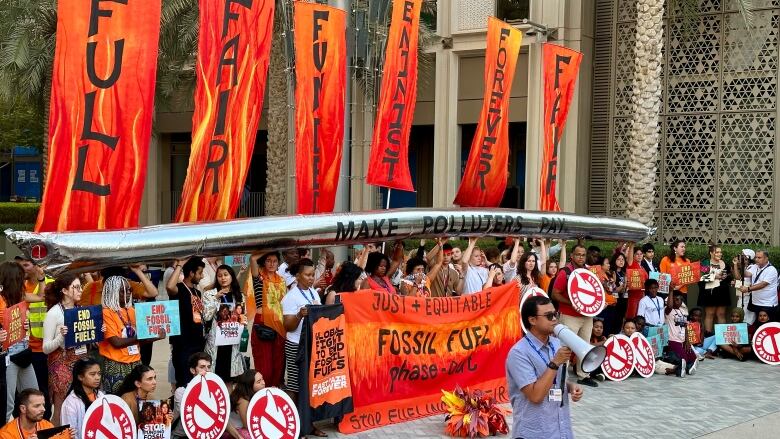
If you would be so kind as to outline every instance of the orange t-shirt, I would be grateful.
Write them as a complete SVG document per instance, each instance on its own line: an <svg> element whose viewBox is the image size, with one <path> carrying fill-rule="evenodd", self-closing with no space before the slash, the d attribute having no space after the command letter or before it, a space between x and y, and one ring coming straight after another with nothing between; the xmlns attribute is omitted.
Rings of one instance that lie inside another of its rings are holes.
<svg viewBox="0 0 780 439"><path fill-rule="evenodd" d="M79 306L91 306L102 305L102 298L103 280L99 279L89 283L87 283L82 292L81 300L79 302ZM132 292L132 297L135 299L143 299L146 289L142 282L128 281Z"/></svg>
<svg viewBox="0 0 780 439"><path fill-rule="evenodd" d="M21 430L18 420L14 419L0 429L0 439L27 439L39 430L49 429L54 427L48 420L42 420L37 423L34 430L31 431ZM71 439L71 435L69 430L66 430L52 437L52 439Z"/></svg>
<svg viewBox="0 0 780 439"><path fill-rule="evenodd" d="M539 287L546 293L548 292L550 283L552 279L550 276L545 273L541 274L541 275L539 279Z"/></svg>
<svg viewBox="0 0 780 439"><path fill-rule="evenodd" d="M104 340L99 343L99 353L104 357L120 363L128 364L140 361L140 353L138 344L119 349L112 346L107 340L112 337L128 338L125 326L126 323L136 327L136 318L134 308L122 309L118 312L112 310L107 308L103 308L103 318L106 329L104 336Z"/></svg>
<svg viewBox="0 0 780 439"><path fill-rule="evenodd" d="M659 264L659 268L662 273L666 273L671 275L671 268L673 264L668 256L664 256ZM673 285L674 290L680 291L684 294L687 294L688 285L680 286ZM674 264L679 266L679 263L675 262Z"/></svg>

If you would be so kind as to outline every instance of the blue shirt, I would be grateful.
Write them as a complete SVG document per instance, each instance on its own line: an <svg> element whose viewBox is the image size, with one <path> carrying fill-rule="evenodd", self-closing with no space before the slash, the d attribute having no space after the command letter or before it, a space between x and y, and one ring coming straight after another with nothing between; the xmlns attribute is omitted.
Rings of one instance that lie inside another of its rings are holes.
<svg viewBox="0 0 780 439"><path fill-rule="evenodd" d="M560 347L560 342L554 337L550 337L547 344L544 344L531 334L527 333L524 338L517 342L509 352L506 363L506 371L510 397L513 411L513 419L512 438L520 438L531 439L542 438L546 439L553 438L569 439L574 437L571 425L568 388L564 385L563 398L564 403L562 408L560 402L549 401L547 394L541 404L535 404L529 401L521 389L526 386L535 382L548 370L547 364ZM556 383L552 388L560 388L562 367L557 373Z"/></svg>

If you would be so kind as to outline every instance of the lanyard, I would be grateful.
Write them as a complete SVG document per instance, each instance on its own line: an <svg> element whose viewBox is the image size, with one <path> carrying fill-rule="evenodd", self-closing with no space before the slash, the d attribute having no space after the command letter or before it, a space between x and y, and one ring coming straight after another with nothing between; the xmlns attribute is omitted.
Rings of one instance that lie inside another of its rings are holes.
<svg viewBox="0 0 780 439"><path fill-rule="evenodd" d="M655 299L658 299L658 297L654 298L652 298L652 301L657 311L659 319L661 318L661 311L662 306L657 303L659 302Z"/></svg>
<svg viewBox="0 0 780 439"><path fill-rule="evenodd" d="M548 359L545 359L540 350L535 346L533 342L530 341L529 337L525 337L525 339L545 364L546 365L550 363L551 362L551 358L555 355L555 350L550 342L549 344L548 342L551 352L552 350L552 353ZM556 371L556 376L554 380L554 384L556 384L557 380L557 373Z"/></svg>
<svg viewBox="0 0 780 439"><path fill-rule="evenodd" d="M766 266L759 271L753 280L751 284L755 284L759 279L764 270L771 266L771 263L768 263Z"/></svg>
<svg viewBox="0 0 780 439"><path fill-rule="evenodd" d="M20 436L20 438L25 438L24 432L23 431L21 427L21 422L17 417L17 426ZM38 423L34 423L35 433L37 433L38 429Z"/></svg>
<svg viewBox="0 0 780 439"><path fill-rule="evenodd" d="M306 301L311 305L313 305L315 300L314 294L311 290L309 287L306 291L310 292L308 297L304 292L304 290L299 289L299 290Z"/></svg>
<svg viewBox="0 0 780 439"><path fill-rule="evenodd" d="M132 338L136 336L136 334L130 320L129 313L126 309L126 311L128 314L128 321L126 322L122 316L121 311L121 310L117 311L116 311L122 323L125 328L126 332L128 338Z"/></svg>

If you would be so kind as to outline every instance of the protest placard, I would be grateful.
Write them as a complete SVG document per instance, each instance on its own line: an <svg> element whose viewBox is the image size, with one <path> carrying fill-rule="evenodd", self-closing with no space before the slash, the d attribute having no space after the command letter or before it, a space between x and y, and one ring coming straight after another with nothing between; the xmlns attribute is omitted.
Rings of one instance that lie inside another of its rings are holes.
<svg viewBox="0 0 780 439"><path fill-rule="evenodd" d="M215 346L237 345L240 343L241 337L246 320L244 313L244 304L239 304L235 306L231 303L221 303L215 317L216 323Z"/></svg>
<svg viewBox="0 0 780 439"><path fill-rule="evenodd" d="M4 313L4 318L5 328L8 334L6 340L3 344L4 348L6 349L22 340L26 337L27 331L25 323L27 319L27 312L28 306L27 302L22 302L7 308Z"/></svg>
<svg viewBox="0 0 780 439"><path fill-rule="evenodd" d="M161 328L164 330L167 336L173 336L180 335L179 305L179 301L160 301L158 302L145 302L135 304L137 331L137 338L142 339L155 338L158 334Z"/></svg>
<svg viewBox="0 0 780 439"><path fill-rule="evenodd" d="M153 400L143 400L139 408L138 439L170 439L171 435L171 425L173 418L173 413L167 401Z"/></svg>
<svg viewBox="0 0 780 439"><path fill-rule="evenodd" d="M716 345L739 344L745 345L750 343L747 325L746 323L731 323L729 324L718 324L714 325L716 341Z"/></svg>
<svg viewBox="0 0 780 439"><path fill-rule="evenodd" d="M669 294L670 290L671 281L672 279L671 274L665 273L656 272L652 272L649 277L659 282L659 287L658 294Z"/></svg>
<svg viewBox="0 0 780 439"><path fill-rule="evenodd" d="M68 309L64 311L64 323L68 330L64 340L66 349L99 342L103 340L103 330L102 332L103 321L102 306L92 306L90 307L81 307Z"/></svg>

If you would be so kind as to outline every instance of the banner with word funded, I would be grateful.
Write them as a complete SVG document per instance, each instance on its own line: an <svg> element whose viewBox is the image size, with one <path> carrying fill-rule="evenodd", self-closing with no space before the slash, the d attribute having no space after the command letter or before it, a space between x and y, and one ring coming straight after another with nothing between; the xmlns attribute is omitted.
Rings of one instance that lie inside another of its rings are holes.
<svg viewBox="0 0 780 439"><path fill-rule="evenodd" d="M162 328L168 336L176 336L181 334L179 311L179 301L175 300L166 301L144 302L135 304L137 332L137 338L141 339L156 338Z"/></svg>
<svg viewBox="0 0 780 439"><path fill-rule="evenodd" d="M346 14L344 10L314 3L294 2L294 32L296 78L295 95L295 117L297 214L326 213L333 211L341 166L344 131L344 117L346 82L346 43L345 36Z"/></svg>
<svg viewBox="0 0 780 439"><path fill-rule="evenodd" d="M200 0L198 10L200 18L197 62L195 66L196 82L191 151L188 170L177 215L177 222L234 219L239 206L252 156L264 99L271 45L275 2L268 0L243 1L235 0L220 1Z"/></svg>
<svg viewBox="0 0 780 439"><path fill-rule="evenodd" d="M583 54L565 47L545 42L542 46L544 88L544 117L543 121L544 139L543 159L541 168L540 197L539 209L545 211L560 211L556 193L558 166L559 146L573 95L580 65Z"/></svg>
<svg viewBox="0 0 780 439"><path fill-rule="evenodd" d="M49 156L44 192L35 229L39 231L67 231L128 228L138 226L138 218L145 181L154 102L161 0L150 0L142 2L113 1L59 0L57 10L57 29L51 88L49 125Z"/></svg>
<svg viewBox="0 0 780 439"><path fill-rule="evenodd" d="M409 138L416 103L418 64L417 54L420 13L422 0L394 0L390 28L386 47L383 76L374 130L367 176L368 184L408 191L414 190L409 167L408 156Z"/></svg>
<svg viewBox="0 0 780 439"><path fill-rule="evenodd" d="M25 325L27 318L28 302L21 302L17 304L6 308L3 315L3 327L7 332L7 337L3 345L4 349L6 350L11 346L25 339L27 335L27 325Z"/></svg>
<svg viewBox="0 0 780 439"><path fill-rule="evenodd" d="M701 277L701 267L700 262L696 262L692 263L688 262L683 262L679 263L672 263L670 267L672 282L675 287L679 286L690 285L699 282Z"/></svg>
<svg viewBox="0 0 780 439"><path fill-rule="evenodd" d="M104 333L102 329L103 323L103 319L102 306L88 306L68 309L64 311L64 323L68 331L64 339L64 344L66 348L71 348L98 342L102 341Z"/></svg>
<svg viewBox="0 0 780 439"><path fill-rule="evenodd" d="M333 305L310 307L308 316L303 326L301 337L301 348L298 360L299 368L300 391L297 403L299 407L308 409L300 410L302 434L310 434L312 422L325 419L339 418L353 411L349 362L346 346L346 320L343 303ZM374 294L369 291L358 291L357 293Z"/></svg>
<svg viewBox="0 0 780 439"><path fill-rule="evenodd" d="M502 21L490 16L488 24L487 43L485 62L483 106L478 124L462 179L454 203L461 206L476 207L498 207L503 197L507 183L509 150L508 141L508 122L511 88L522 39L522 32Z"/></svg>
<svg viewBox="0 0 780 439"><path fill-rule="evenodd" d="M446 412L441 399L441 390L451 390L457 387L483 390L501 402L507 402L509 396L506 382L504 361L510 349L520 339L519 290L517 284L511 283L485 290L479 293L465 296L432 298L408 297L376 292L342 295L346 319L346 349L349 365L354 411L344 417L338 427L341 432L350 433Z"/></svg>

